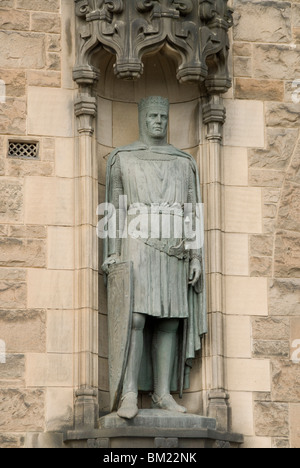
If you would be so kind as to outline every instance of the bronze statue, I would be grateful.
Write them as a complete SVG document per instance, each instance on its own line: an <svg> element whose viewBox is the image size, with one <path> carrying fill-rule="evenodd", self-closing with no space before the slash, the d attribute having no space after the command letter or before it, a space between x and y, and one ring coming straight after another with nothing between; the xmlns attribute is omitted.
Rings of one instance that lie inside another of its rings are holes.
<svg viewBox="0 0 300 468"><path fill-rule="evenodd" d="M152 407L185 414L186 409L176 403L170 392L179 392L182 397L183 389L189 388L189 375L195 353L201 348L201 336L207 332L205 292L204 255L202 242L195 247L194 238L186 235L201 224L203 230L203 222L197 209L201 203L200 186L197 166L192 156L166 143L169 114L169 100L159 97L148 97L139 103L140 140L131 145L116 149L110 156L107 168L106 202L115 206L117 236L108 236L104 243L104 272L109 277L117 266L126 264L132 267L125 269L127 276L131 274L132 299L124 322L124 331L117 333L123 335L124 356L117 356L121 364L117 378L119 390L113 389L112 410L117 410L120 417L132 420L138 413L138 391L152 392ZM115 287L108 282L110 296L117 306L117 316L126 301L121 301L130 288ZM115 342L119 336L110 338L110 353L116 353ZM174 227L168 230L165 220L172 221ZM117 328L113 323L110 334L116 333ZM154 227L149 228L149 220L154 221ZM111 368L109 373L114 374L115 369ZM179 234L175 235L177 225ZM185 205L189 207L185 212Z"/></svg>

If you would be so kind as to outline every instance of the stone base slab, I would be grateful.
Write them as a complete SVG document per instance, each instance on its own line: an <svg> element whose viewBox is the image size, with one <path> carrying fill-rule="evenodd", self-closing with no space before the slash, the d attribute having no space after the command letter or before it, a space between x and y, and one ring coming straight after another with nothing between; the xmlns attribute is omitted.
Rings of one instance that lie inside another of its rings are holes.
<svg viewBox="0 0 300 468"><path fill-rule="evenodd" d="M126 420L119 417L116 413L112 413L100 419L100 429L118 429L141 428L163 429L167 430L171 428L176 428L177 430L206 429L216 429L216 420L212 418L209 418L197 415L187 414L173 413L169 411L159 410L140 410L137 416L134 420Z"/></svg>
<svg viewBox="0 0 300 468"><path fill-rule="evenodd" d="M104 449L125 448L135 449L140 448L146 448L150 449L161 448L236 448L243 443L243 435L216 431L216 419L195 415L182 415L160 410L142 410L134 420L128 421L119 418L115 412L104 417L99 420L99 428L92 431L81 430L69 431L65 439L65 443L72 448L100 448Z"/></svg>

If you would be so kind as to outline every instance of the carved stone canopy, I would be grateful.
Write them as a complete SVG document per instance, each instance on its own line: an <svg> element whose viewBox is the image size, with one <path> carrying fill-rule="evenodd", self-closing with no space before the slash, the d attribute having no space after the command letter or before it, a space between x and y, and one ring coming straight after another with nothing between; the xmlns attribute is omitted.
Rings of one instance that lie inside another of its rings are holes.
<svg viewBox="0 0 300 468"><path fill-rule="evenodd" d="M204 82L209 93L224 93L231 85L227 64L229 46L228 31L232 24L232 11L227 5L228 0L74 0L78 19L77 23L79 36L77 62L74 72L74 79L80 84L87 84L93 82L96 78L96 72L92 64L92 55L102 47L117 56L114 68L116 76L123 79L139 79L143 72L143 66L142 59L145 54L158 50L167 44L178 53L179 61L177 78L181 83L188 82Z"/></svg>

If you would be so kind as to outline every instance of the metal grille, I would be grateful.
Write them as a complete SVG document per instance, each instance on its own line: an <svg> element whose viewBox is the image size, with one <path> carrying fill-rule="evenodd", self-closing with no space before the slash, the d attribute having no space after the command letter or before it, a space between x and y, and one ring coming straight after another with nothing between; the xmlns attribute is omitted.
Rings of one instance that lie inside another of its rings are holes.
<svg viewBox="0 0 300 468"><path fill-rule="evenodd" d="M14 142L10 141L9 144L8 153L8 157L14 158L29 159L36 159L38 156L38 143L28 142Z"/></svg>

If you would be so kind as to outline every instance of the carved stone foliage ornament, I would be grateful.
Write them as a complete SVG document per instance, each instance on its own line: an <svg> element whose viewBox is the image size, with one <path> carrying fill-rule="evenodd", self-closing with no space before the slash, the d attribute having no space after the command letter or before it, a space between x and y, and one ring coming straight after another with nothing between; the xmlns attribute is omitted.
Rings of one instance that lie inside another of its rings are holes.
<svg viewBox="0 0 300 468"><path fill-rule="evenodd" d="M228 31L232 24L232 11L227 4L228 0L75 0L79 38L77 62L74 72L74 79L82 84L84 80L94 80L95 76L91 61L93 53L102 47L117 56L114 68L117 77L125 79L137 79L143 74L143 56L148 53L159 49L167 44L178 53L180 58L177 73L177 77L180 82L204 82L209 92L213 93L226 91L231 85L227 67L227 61L229 46Z"/></svg>

